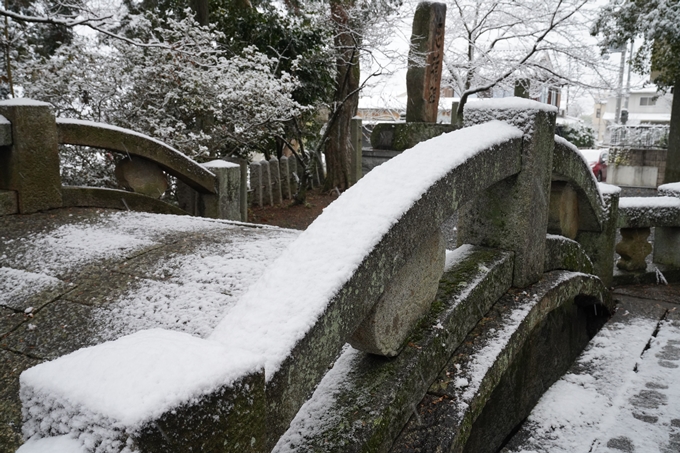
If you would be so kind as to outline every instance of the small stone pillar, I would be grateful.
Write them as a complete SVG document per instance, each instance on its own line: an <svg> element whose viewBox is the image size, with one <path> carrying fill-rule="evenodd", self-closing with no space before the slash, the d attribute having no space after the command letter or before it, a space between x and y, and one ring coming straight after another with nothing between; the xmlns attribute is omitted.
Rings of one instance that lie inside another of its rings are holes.
<svg viewBox="0 0 680 453"><path fill-rule="evenodd" d="M12 99L0 101L0 112L11 124L12 145L0 147L0 189L17 191L18 213L26 214L62 206L62 190L56 121L50 104L26 99Z"/></svg>
<svg viewBox="0 0 680 453"><path fill-rule="evenodd" d="M281 205L282 200L281 176L279 162L277 158L273 156L270 160L269 164L271 179L272 203L275 205Z"/></svg>
<svg viewBox="0 0 680 453"><path fill-rule="evenodd" d="M621 257L617 263L617 267L623 270L632 271L645 270L647 266L646 258L652 251L652 246L647 240L651 232L650 228L620 228L622 239L616 246L615 250Z"/></svg>
<svg viewBox="0 0 680 453"><path fill-rule="evenodd" d="M241 174L240 165L222 160L215 160L201 165L216 175L217 194L203 193L197 191L180 180L177 181L177 195L180 207L191 215L203 217L241 221L241 213L240 178Z"/></svg>
<svg viewBox="0 0 680 453"><path fill-rule="evenodd" d="M288 161L288 157L282 156L279 162L280 174L280 180L282 196L283 199L291 199L290 185L289 168Z"/></svg>
<svg viewBox="0 0 680 453"><path fill-rule="evenodd" d="M458 242L498 248L514 252L513 286L525 287L539 280L543 276L544 266L545 238L547 233L556 114L553 108L534 101L524 100L521 109L516 106L517 98L506 98L494 101L494 108L485 108L481 105L473 109L466 107L465 116L465 126L480 124L493 119L505 121L524 131L521 171L517 176L501 181L485 191L462 208L459 215Z"/></svg>
<svg viewBox="0 0 680 453"><path fill-rule="evenodd" d="M436 123L438 112L443 55L446 12L446 5L442 3L422 2L417 6L413 21L411 44L407 74L407 93L406 122L419 122Z"/></svg>
<svg viewBox="0 0 680 453"><path fill-rule="evenodd" d="M363 176L362 169L362 118L356 117L351 120L350 128L351 136L351 147L350 166L349 179L350 185L355 184Z"/></svg>
<svg viewBox="0 0 680 453"><path fill-rule="evenodd" d="M240 196L240 165L222 160L215 160L202 165L216 175L218 180L218 192L216 195L210 194L199 194L199 205L200 215L204 217L241 221Z"/></svg>
<svg viewBox="0 0 680 453"><path fill-rule="evenodd" d="M263 191L262 170L261 166L259 162L250 162L250 183L252 191L251 205L261 207L263 206Z"/></svg>
<svg viewBox="0 0 680 453"><path fill-rule="evenodd" d="M273 206L273 200L272 187L270 167L269 162L265 160L260 161L262 180L262 191L263 205Z"/></svg>

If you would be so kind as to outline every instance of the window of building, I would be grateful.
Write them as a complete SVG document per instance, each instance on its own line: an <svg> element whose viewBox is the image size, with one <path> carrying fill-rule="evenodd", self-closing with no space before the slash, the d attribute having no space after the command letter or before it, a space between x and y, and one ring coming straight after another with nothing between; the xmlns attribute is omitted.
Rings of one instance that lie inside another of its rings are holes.
<svg viewBox="0 0 680 453"><path fill-rule="evenodd" d="M640 106L652 106L656 104L657 97L641 97L640 100Z"/></svg>

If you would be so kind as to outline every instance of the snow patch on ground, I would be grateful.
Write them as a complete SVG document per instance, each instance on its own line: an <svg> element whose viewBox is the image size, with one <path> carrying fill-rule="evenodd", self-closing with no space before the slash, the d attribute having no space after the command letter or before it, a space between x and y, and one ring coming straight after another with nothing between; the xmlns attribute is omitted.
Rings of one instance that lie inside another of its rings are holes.
<svg viewBox="0 0 680 453"><path fill-rule="evenodd" d="M41 291L55 288L63 283L56 278L43 274L38 274L5 267L0 267L0 306L4 306L14 309L23 309L21 305L25 300Z"/></svg>
<svg viewBox="0 0 680 453"><path fill-rule="evenodd" d="M668 364L664 361L664 351L672 351L675 357L680 349L677 339L680 335L680 329L667 322L663 322L656 339L652 335L657 326L656 319L636 318L624 323L608 323L593 339L584 352L577 360L575 368L580 371L567 373L546 392L532 412L524 429L530 431L530 436L517 451L563 452L584 451L607 451L619 442L630 441L635 451L662 451L667 440L672 419L680 419L680 388L676 385L680 378L678 361ZM650 348L640 357L649 340Z"/></svg>

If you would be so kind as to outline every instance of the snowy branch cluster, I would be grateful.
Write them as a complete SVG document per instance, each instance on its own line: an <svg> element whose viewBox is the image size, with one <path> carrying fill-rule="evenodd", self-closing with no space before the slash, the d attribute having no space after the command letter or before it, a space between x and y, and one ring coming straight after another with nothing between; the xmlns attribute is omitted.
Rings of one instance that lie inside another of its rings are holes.
<svg viewBox="0 0 680 453"><path fill-rule="evenodd" d="M448 4L446 56L445 60L455 93L482 93L497 85L511 93L516 80L531 80L531 97L536 97L544 87L569 84L584 85L583 73L588 73L594 84L602 84L608 75L601 72L602 60L595 48L595 42L588 39L589 24L593 22L594 12L587 0L494 0L490 1L474 0L450 0Z"/></svg>
<svg viewBox="0 0 680 453"><path fill-rule="evenodd" d="M151 28L151 20L138 16L132 25L137 35L147 35L147 42L162 42L164 46L138 47L115 39L105 46L96 46L86 37L76 35L70 46L61 46L51 57L28 59L17 68L16 77L24 91L24 96L51 102L56 108L59 116L93 120L129 128L156 137L194 158L205 158L230 154L245 155L268 137L280 132L283 122L302 112L304 108L292 99L291 93L296 88L296 80L288 74L277 77L275 71L276 62L249 46L241 55L229 55L217 46L218 32L210 27L199 27L190 17L180 21L168 19L164 27Z"/></svg>

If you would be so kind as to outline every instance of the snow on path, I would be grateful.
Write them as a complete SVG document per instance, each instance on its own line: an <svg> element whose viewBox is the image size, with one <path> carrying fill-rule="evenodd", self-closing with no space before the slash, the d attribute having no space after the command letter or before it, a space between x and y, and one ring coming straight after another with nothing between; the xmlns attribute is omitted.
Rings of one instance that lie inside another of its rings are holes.
<svg viewBox="0 0 680 453"><path fill-rule="evenodd" d="M667 321L662 322L657 337L652 337L659 320L644 318L637 318L624 323L609 323L596 335L570 372L557 381L543 396L530 415L522 431L528 431L530 436L520 447L507 451L516 452L610 452L623 450L633 452L668 452L677 450L668 447L670 426L680 424L680 364L680 328ZM644 351L649 341L651 347Z"/></svg>

